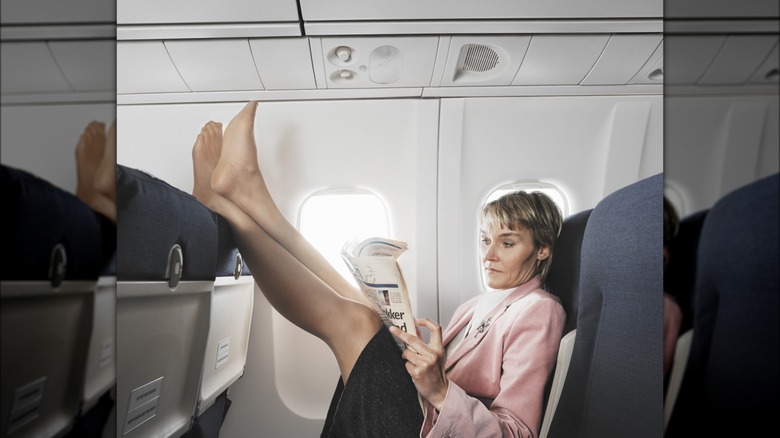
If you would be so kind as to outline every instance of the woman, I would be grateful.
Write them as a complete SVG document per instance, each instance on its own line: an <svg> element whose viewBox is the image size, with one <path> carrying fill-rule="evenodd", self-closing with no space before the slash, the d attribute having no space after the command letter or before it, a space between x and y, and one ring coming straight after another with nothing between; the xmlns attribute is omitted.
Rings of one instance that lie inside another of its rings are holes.
<svg viewBox="0 0 780 438"><path fill-rule="evenodd" d="M511 288L495 310L478 303L475 307L494 322L475 326L445 369L440 325L424 318L416 323L431 330L430 343L402 333L393 333L413 348L400 353L391 334L362 293L339 274L282 215L265 186L258 164L253 125L258 102L250 102L228 123L223 136L221 123L209 122L203 127L193 147L194 183L193 195L230 222L240 249L263 293L276 310L296 325L325 341L335 355L341 375L322 436L419 436L423 419L417 392L425 401L427 414L424 435L435 436L446 433L456 436L494 435L500 429L522 437L538 434L544 385L552 368L565 317L559 302L541 290L541 279L551 256L554 240L560 227L560 214L547 197L533 196L534 202L545 206L544 218L551 218L552 236L541 239L530 231L536 222L507 221L505 216L487 213L483 231L483 249L489 282L492 288ZM476 416L479 433L460 428L461 420L449 422L450 430L443 431L449 418L459 416L458 412ZM475 312L469 303L452 320L458 332ZM469 381L470 374L488 377L489 381ZM489 410L475 397L494 400ZM460 392L474 390L472 396ZM453 336L444 336L447 343Z"/></svg>

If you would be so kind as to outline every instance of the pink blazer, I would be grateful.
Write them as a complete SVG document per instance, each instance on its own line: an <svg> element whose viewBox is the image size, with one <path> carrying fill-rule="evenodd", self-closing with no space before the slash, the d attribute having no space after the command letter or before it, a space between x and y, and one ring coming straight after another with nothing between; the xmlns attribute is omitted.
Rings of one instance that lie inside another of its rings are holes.
<svg viewBox="0 0 780 438"><path fill-rule="evenodd" d="M438 414L432 406L426 405L425 419L421 431L421 437L537 437L541 424L544 389L554 367L566 317L565 312L558 298L541 289L541 281L538 276L513 290L485 319L482 328L473 325L469 334L446 362L445 370L450 383L443 407ZM458 308L443 335L444 346L470 321L478 296Z"/></svg>

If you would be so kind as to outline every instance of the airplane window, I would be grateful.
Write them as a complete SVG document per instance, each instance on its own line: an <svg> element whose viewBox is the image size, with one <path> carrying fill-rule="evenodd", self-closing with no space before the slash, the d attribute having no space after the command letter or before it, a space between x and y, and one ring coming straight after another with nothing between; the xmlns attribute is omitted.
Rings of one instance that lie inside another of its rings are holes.
<svg viewBox="0 0 780 438"><path fill-rule="evenodd" d="M541 192L547 195L557 204L560 209L563 218L568 217L568 204L567 199L564 193L554 185L546 183L535 183L515 183L502 186L490 193L485 201L485 204L494 200L508 193L520 190L528 192Z"/></svg>
<svg viewBox="0 0 780 438"><path fill-rule="evenodd" d="M353 279L340 255L344 243L352 239L361 239L373 236L390 237L388 214L384 203L379 197L368 191L350 190L325 190L312 195L304 201L299 212L298 227L301 234L351 283Z"/></svg>
<svg viewBox="0 0 780 438"><path fill-rule="evenodd" d="M669 201L672 205L680 217L685 217L688 213L685 198L680 190L674 185L667 181L666 180L664 190L664 195Z"/></svg>

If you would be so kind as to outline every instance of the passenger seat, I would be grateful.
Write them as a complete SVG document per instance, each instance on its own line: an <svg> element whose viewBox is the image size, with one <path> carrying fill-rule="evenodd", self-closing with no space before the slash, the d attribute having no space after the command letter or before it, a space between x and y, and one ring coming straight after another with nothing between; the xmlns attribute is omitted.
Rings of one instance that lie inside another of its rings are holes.
<svg viewBox="0 0 780 438"><path fill-rule="evenodd" d="M662 314L662 214L663 175L657 174L616 191L599 202L588 219L582 242L579 310L577 314L577 335L569 368L558 405L553 417L548 436L556 438L597 438L612 437L655 438L662 435L662 357L661 340Z"/></svg>

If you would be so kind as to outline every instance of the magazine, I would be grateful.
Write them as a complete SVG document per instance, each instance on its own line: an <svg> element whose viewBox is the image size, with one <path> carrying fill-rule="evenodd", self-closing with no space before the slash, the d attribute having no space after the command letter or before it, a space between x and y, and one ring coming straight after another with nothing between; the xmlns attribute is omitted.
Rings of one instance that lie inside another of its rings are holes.
<svg viewBox="0 0 780 438"><path fill-rule="evenodd" d="M400 241L378 237L373 237L360 241L349 241L345 243L341 254L360 289L371 302L376 304L376 309L383 322L389 327L393 325L408 333L418 335L407 289L397 258L407 249L407 243ZM405 348L403 342L397 340L400 347Z"/></svg>

